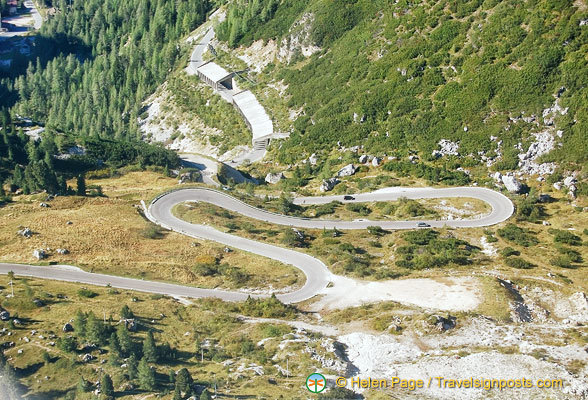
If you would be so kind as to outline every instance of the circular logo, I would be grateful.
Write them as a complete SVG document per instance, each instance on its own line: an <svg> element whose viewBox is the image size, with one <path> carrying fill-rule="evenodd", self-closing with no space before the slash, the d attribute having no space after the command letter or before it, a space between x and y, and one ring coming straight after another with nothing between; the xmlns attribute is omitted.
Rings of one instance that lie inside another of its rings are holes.
<svg viewBox="0 0 588 400"><path fill-rule="evenodd" d="M306 380L306 386L309 391L313 393L319 393L325 390L326 386L326 379L322 374L316 373L312 373L314 374L309 375Z"/></svg>

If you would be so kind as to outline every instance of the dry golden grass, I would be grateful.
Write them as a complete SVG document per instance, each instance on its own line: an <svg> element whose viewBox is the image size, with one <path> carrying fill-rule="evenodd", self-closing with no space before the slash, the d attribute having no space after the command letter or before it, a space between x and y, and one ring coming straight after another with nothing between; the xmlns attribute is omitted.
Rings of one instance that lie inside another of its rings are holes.
<svg viewBox="0 0 588 400"><path fill-rule="evenodd" d="M270 285L275 289L303 283L303 278L298 270L275 261L240 251L224 253L224 246L211 242L198 240L174 233L157 229L140 214L137 207L142 199L147 200L162 191L177 186L177 181L153 172L133 172L121 177L89 181L88 185L96 184L101 185L106 196L101 198L59 197L49 202L51 208L41 208L38 202L44 200L45 195L21 196L0 209L0 262L39 263L32 255L34 249L51 248L48 261L75 265L90 271L170 281L205 287L234 287L233 283L220 277L202 277L193 273L192 268L198 261L198 257L207 256L236 267L251 275L247 285L252 288L265 288ZM25 238L15 233L23 227L28 227L36 233L30 238ZM58 247L67 249L71 252L65 256L57 254Z"/></svg>

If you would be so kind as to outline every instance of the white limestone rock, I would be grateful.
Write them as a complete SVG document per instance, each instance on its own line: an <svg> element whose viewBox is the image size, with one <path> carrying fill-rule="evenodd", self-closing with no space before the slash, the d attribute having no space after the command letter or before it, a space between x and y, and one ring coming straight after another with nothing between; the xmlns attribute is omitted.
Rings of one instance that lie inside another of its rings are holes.
<svg viewBox="0 0 588 400"><path fill-rule="evenodd" d="M323 181L319 189L320 189L321 192L325 192L330 191L335 187L336 183L337 185L340 181L336 178L329 178L331 179L323 180Z"/></svg>
<svg viewBox="0 0 588 400"><path fill-rule="evenodd" d="M282 174L284 173L278 172L280 173L268 173L265 178L265 182L266 182L269 184L276 184L286 177Z"/></svg>
<svg viewBox="0 0 588 400"><path fill-rule="evenodd" d="M512 193L519 193L522 189L522 185L520 181L515 177L512 175L506 175L502 177L502 181L508 191Z"/></svg>
<svg viewBox="0 0 588 400"><path fill-rule="evenodd" d="M348 164L339 170L336 175L338 176L336 177L342 177L354 175L356 171L355 166L352 164Z"/></svg>

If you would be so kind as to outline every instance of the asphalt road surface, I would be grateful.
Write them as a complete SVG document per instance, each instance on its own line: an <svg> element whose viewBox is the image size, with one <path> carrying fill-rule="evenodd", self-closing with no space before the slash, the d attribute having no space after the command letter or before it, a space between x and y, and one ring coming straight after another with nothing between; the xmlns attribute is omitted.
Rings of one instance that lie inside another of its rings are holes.
<svg viewBox="0 0 588 400"><path fill-rule="evenodd" d="M172 214L172 208L177 204L193 201L207 202L252 218L279 225L294 226L304 228L364 229L368 226L376 225L386 229L413 229L417 227L417 221L344 221L295 218L268 212L251 206L223 192L205 188L190 188L169 192L158 197L147 208L146 214L149 219L165 228L188 236L210 240L238 249L274 259L299 268L306 276L306 284L296 291L278 296L281 301L288 303L295 303L311 298L325 288L331 278L332 274L320 260L303 253L221 232L209 226L189 223L178 218ZM110 285L115 287L153 293L160 293L172 296L196 298L205 297L216 297L229 301L244 300L248 295L244 293L200 288L98 274L86 272L74 267L62 266L33 266L17 264L0 264L0 274L12 271L17 275L29 276L98 285ZM429 188L389 188L370 193L354 195L354 202L393 201L401 197L413 199L459 197L475 198L486 202L492 207L492 211L481 218L468 220L424 221L434 227L450 226L455 228L470 227L480 227L496 224L509 218L514 210L513 204L506 196L489 189L473 187L435 189ZM336 200L343 201L343 196L331 196L296 198L295 204L321 204Z"/></svg>

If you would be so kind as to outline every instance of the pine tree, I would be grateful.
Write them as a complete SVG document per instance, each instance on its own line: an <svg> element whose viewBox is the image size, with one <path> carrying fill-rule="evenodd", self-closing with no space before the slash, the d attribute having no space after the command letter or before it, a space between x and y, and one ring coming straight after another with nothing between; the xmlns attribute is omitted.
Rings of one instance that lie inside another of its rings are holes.
<svg viewBox="0 0 588 400"><path fill-rule="evenodd" d="M119 346L123 355L126 356L130 355L133 351L133 342L131 338L125 325L120 323L117 327L116 333L118 341Z"/></svg>
<svg viewBox="0 0 588 400"><path fill-rule="evenodd" d="M138 369L138 377L141 388L148 390L153 390L155 387L155 374L154 370L150 367L145 358L144 358L139 362Z"/></svg>
<svg viewBox="0 0 588 400"><path fill-rule="evenodd" d="M85 196L86 194L86 187L85 178L83 174L79 174L77 178L77 195L80 196Z"/></svg>
<svg viewBox="0 0 588 400"><path fill-rule="evenodd" d="M74 318L73 326L74 330L75 333L78 337L83 338L85 337L86 327L86 317L84 313L80 310L78 309Z"/></svg>
<svg viewBox="0 0 588 400"><path fill-rule="evenodd" d="M109 374L105 374L102 379L101 381L101 385L100 389L102 394L110 398L114 397L114 393L113 383L111 378Z"/></svg>
<svg viewBox="0 0 588 400"><path fill-rule="evenodd" d="M138 364L136 356L133 354L128 358L127 363L127 369L128 375L130 380L133 380L137 378L138 374Z"/></svg>
<svg viewBox="0 0 588 400"><path fill-rule="evenodd" d="M96 317L92 311L90 311L87 316L86 325L86 333L85 338L90 342L94 343L103 344L105 337L105 327L102 321L96 318Z"/></svg>
<svg viewBox="0 0 588 400"><path fill-rule="evenodd" d="M179 386L177 382L176 382L174 390L173 400L182 400L183 398L180 387Z"/></svg>
<svg viewBox="0 0 588 400"><path fill-rule="evenodd" d="M158 362L158 356L157 349L153 335L152 331L149 331L146 338L143 342L143 357L146 361L151 362Z"/></svg>
<svg viewBox="0 0 588 400"><path fill-rule="evenodd" d="M134 315L132 311L128 306L129 305L124 305L121 310L120 315L121 319L130 319L134 318Z"/></svg>
<svg viewBox="0 0 588 400"><path fill-rule="evenodd" d="M186 393L190 393L192 388L193 380L192 376L190 374L186 368L182 368L178 373L176 379L176 387L179 387L182 392Z"/></svg>
<svg viewBox="0 0 588 400"><path fill-rule="evenodd" d="M80 376L80 378L78 382L77 387L76 389L78 393L85 393L89 391L90 389L90 383L83 378L83 376Z"/></svg>

